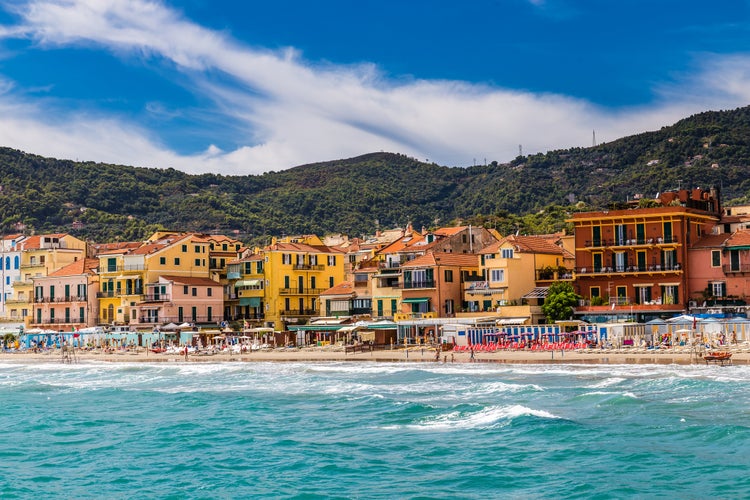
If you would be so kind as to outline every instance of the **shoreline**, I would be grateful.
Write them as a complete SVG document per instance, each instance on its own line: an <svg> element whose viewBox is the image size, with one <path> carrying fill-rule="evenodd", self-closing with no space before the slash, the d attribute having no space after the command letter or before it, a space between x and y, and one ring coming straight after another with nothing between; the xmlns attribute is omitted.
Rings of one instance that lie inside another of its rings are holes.
<svg viewBox="0 0 750 500"><path fill-rule="evenodd" d="M342 350L312 349L282 349L250 352L239 354L218 353L210 355L200 354L190 354L186 360L184 355L148 352L144 350L110 353L78 351L64 363L62 351L58 349L41 353L19 352L0 352L0 362L66 364L82 364L94 362L117 363L225 363L248 362L386 362L394 363L469 364L485 363L514 364L668 364L713 366L696 353L688 351L672 352L668 350L651 352L603 351L510 351L476 352L472 361L469 352L445 351L437 361L434 349L411 348L407 351L402 349L366 352L347 353ZM732 365L750 365L750 352L732 350Z"/></svg>

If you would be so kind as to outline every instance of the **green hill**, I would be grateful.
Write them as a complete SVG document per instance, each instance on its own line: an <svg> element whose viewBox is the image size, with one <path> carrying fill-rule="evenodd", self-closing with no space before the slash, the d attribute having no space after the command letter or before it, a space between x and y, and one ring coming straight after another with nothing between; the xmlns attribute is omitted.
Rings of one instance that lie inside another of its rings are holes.
<svg viewBox="0 0 750 500"><path fill-rule="evenodd" d="M262 241L266 235L343 232L355 236L372 233L378 225L384 228L414 223L414 227L444 225L457 220L496 228L501 231L544 232L564 227L564 220L576 203L579 208L601 208L639 194L652 198L657 192L682 187L721 186L724 202L750 203L750 108L701 113L654 132L643 133L589 148L575 148L517 158L509 163L457 168L424 163L400 154L373 153L354 158L307 165L256 176L189 175L173 169L151 169L46 158L0 147L0 232L16 232L18 222L37 232L68 232L94 241L138 240L158 228L234 234L247 241Z"/></svg>

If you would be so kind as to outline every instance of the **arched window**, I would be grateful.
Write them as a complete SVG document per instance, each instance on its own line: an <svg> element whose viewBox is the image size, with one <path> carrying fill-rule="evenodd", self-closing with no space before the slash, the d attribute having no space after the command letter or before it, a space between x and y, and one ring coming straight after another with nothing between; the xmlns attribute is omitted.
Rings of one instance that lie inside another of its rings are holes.
<svg viewBox="0 0 750 500"><path fill-rule="evenodd" d="M20 258L19 256L15 256L14 259L14 269L18 270L20 267Z"/></svg>

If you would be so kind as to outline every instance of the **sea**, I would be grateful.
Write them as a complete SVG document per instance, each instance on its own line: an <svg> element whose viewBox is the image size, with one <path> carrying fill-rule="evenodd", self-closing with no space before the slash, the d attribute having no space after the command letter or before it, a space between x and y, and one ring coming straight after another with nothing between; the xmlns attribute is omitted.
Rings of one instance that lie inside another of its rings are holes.
<svg viewBox="0 0 750 500"><path fill-rule="evenodd" d="M144 499L329 498L353 499L622 498L750 498L750 366L611 365L330 362L168 363L110 363L46 364L11 362L0 364L0 498Z"/></svg>

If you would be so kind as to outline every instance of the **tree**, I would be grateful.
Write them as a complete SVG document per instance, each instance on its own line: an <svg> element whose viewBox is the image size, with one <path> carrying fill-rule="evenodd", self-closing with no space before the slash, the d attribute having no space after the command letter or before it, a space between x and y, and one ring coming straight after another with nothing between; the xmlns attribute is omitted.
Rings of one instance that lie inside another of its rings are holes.
<svg viewBox="0 0 750 500"><path fill-rule="evenodd" d="M545 315L549 323L554 323L555 321L569 319L573 313L572 307L576 305L581 298L575 291L571 283L567 282L556 282L550 286L544 303L542 306L542 311Z"/></svg>

